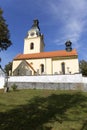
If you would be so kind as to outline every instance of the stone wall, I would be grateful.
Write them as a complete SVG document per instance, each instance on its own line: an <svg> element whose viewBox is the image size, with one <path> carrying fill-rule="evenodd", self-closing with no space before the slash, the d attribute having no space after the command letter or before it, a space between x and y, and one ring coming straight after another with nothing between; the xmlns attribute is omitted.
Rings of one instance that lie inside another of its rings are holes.
<svg viewBox="0 0 87 130"><path fill-rule="evenodd" d="M50 75L34 76L12 76L8 78L8 84L11 89L11 86L15 83L18 87L18 89L51 89L58 90L56 89L63 90L78 90L87 91L87 78L82 77L82 75L80 74L77 74L73 75Z"/></svg>
<svg viewBox="0 0 87 130"><path fill-rule="evenodd" d="M87 77L82 77L82 74L76 74L72 75L50 75L34 76L12 76L8 77L8 85L11 90L11 86L15 83L18 87L18 89L51 89L58 90L56 89L63 90L75 90L79 89L77 90L87 91ZM0 89L3 88L4 88L5 81L6 81L5 77L0 77Z"/></svg>
<svg viewBox="0 0 87 130"><path fill-rule="evenodd" d="M84 90L84 84L80 83L42 83L38 82L40 83L34 82L15 82L15 83L18 87L18 89L47 89L60 90L78 90L87 91L87 86ZM13 82L11 82L8 84L11 90L11 86L13 85Z"/></svg>

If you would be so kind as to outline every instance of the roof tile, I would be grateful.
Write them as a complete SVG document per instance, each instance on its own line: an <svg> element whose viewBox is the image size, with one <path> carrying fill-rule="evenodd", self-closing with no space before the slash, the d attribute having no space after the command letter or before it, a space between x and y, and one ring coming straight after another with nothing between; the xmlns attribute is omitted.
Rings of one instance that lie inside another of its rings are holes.
<svg viewBox="0 0 87 130"><path fill-rule="evenodd" d="M47 58L60 57L64 57L73 56L77 56L78 55L75 49L69 52L65 51L67 50L63 50L48 52L35 53L29 54L18 54L14 59L14 60L18 60L31 59L36 59Z"/></svg>

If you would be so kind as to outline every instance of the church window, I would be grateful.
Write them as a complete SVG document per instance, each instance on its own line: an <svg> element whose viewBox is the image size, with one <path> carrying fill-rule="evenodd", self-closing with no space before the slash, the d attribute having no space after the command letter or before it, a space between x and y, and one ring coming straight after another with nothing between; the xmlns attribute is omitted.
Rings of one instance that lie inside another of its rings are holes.
<svg viewBox="0 0 87 130"><path fill-rule="evenodd" d="M63 61L61 64L62 74L65 74L65 63Z"/></svg>
<svg viewBox="0 0 87 130"><path fill-rule="evenodd" d="M41 73L45 72L44 71L44 64L41 64Z"/></svg>
<svg viewBox="0 0 87 130"><path fill-rule="evenodd" d="M33 41L30 45L30 48L31 50L34 49L34 45Z"/></svg>

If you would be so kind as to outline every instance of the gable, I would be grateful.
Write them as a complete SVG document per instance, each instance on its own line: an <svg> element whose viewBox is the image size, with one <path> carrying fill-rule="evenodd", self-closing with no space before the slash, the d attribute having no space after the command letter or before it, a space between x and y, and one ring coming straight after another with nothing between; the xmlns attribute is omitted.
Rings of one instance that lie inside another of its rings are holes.
<svg viewBox="0 0 87 130"><path fill-rule="evenodd" d="M14 76L19 75L31 75L32 71L35 72L35 70L33 68L27 61L23 60L13 72L13 75L16 75Z"/></svg>

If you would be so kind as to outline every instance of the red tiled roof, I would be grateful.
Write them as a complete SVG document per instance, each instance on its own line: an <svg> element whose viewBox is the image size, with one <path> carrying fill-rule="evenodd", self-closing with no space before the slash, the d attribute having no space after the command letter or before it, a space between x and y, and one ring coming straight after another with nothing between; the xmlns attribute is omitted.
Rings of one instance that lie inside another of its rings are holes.
<svg viewBox="0 0 87 130"><path fill-rule="evenodd" d="M25 54L20 54L15 57L14 60L18 60L31 59L36 59L47 58L60 57L65 57L78 56L78 55L75 49L69 52L65 51L67 50L62 50L50 52L43 52L39 53Z"/></svg>

